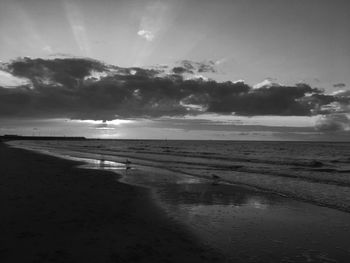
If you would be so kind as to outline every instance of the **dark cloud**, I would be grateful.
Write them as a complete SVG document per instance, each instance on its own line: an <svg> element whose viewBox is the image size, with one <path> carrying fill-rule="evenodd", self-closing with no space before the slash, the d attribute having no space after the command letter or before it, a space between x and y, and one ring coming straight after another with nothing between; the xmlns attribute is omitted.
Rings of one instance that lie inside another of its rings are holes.
<svg viewBox="0 0 350 263"><path fill-rule="evenodd" d="M178 62L178 63L186 72L199 73L213 73L217 72L216 68L215 67L215 62L211 61L203 62L196 62L189 60L183 60Z"/></svg>
<svg viewBox="0 0 350 263"><path fill-rule="evenodd" d="M80 80L87 76L89 76L91 71L102 71L106 70L106 65L98 61L90 59L69 58L61 59L55 59L49 60L24 58L12 62L8 65L8 69L13 75L27 78L31 80L34 85L38 85L45 83L49 80L55 83L59 83L63 85L67 88L72 88L78 85Z"/></svg>
<svg viewBox="0 0 350 263"><path fill-rule="evenodd" d="M315 126L318 131L329 132L341 131L345 131L350 130L350 121L349 117L345 114L332 114L321 117L316 123L316 126Z"/></svg>
<svg viewBox="0 0 350 263"><path fill-rule="evenodd" d="M181 74L188 73L193 74L193 71L188 69L184 67L174 67L172 70L173 73L177 74Z"/></svg>
<svg viewBox="0 0 350 263"><path fill-rule="evenodd" d="M102 121L104 122L93 125L93 128L98 129L114 129L114 127L112 127L109 125L108 124L106 121Z"/></svg>
<svg viewBox="0 0 350 263"><path fill-rule="evenodd" d="M173 74L164 74L163 69L123 68L104 64L95 60L77 59L59 59L47 60L26 58L8 64L7 70L15 76L27 78L33 83L33 87L24 86L8 89L0 87L0 117L58 117L82 119L109 120L118 117L145 117L180 116L188 114L212 113L229 114L233 112L239 115L251 116L256 115L307 116L320 113L327 114L338 112L346 112L350 104L350 94L343 92L332 95L326 95L321 91L304 84L299 84L292 86L271 85L255 89L243 82L225 82L221 83L211 80L206 81L202 79L184 79L179 71L173 70ZM201 64L186 63L183 68L197 71L201 68ZM93 72L104 73L97 77L93 77Z"/></svg>
<svg viewBox="0 0 350 263"><path fill-rule="evenodd" d="M234 112L243 115L282 115L286 116L291 115L310 115L312 109L308 104L303 102L306 94L318 91L307 85L287 86L274 86L251 90L251 89L248 85L240 83L235 83L236 89L231 89L231 85L227 85L223 87L218 88L212 97L213 101L209 107L209 111L225 113Z"/></svg>
<svg viewBox="0 0 350 263"><path fill-rule="evenodd" d="M338 84L334 84L333 87L338 88L345 88L346 86L346 84L342 83L336 83Z"/></svg>

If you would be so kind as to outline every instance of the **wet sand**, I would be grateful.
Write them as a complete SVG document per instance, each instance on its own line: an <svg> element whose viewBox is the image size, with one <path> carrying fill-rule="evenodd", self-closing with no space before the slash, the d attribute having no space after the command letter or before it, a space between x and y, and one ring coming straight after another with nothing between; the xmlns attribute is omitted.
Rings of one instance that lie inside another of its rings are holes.
<svg viewBox="0 0 350 263"><path fill-rule="evenodd" d="M134 169L120 180L133 185L141 185L152 189L153 198L167 214L187 227L188 231L210 246L222 252L229 262L299 262L350 262L350 246L349 242L350 230L350 213L345 212L289 198L267 191L222 182L218 184L213 185L212 181L174 173L167 173L159 168L146 172L139 169Z"/></svg>
<svg viewBox="0 0 350 263"><path fill-rule="evenodd" d="M115 180L116 174L106 171L80 169L75 166L79 163L18 149L10 148L0 143L0 209L1 213L0 222L0 262L146 262L210 262L225 261L219 254L200 243L195 237L188 234L178 223L164 215L151 201L149 190L135 186L119 183Z"/></svg>

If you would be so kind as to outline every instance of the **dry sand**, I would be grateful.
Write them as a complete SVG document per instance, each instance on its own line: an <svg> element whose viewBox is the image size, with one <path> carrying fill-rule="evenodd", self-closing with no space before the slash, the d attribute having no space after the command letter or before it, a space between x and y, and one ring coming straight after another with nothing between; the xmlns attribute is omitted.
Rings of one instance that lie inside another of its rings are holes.
<svg viewBox="0 0 350 263"><path fill-rule="evenodd" d="M152 203L147 190L117 182L114 173L95 170L88 170L76 168L77 162L68 161L19 149L9 148L0 142L0 262L157 262L214 262L223 261L222 256L202 245L185 231L186 230L168 218Z"/></svg>

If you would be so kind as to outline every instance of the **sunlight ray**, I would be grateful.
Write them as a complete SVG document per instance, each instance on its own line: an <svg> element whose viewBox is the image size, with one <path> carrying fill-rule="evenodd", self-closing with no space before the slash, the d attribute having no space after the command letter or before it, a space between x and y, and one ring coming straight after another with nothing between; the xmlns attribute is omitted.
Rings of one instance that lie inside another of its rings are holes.
<svg viewBox="0 0 350 263"><path fill-rule="evenodd" d="M23 39L27 41L20 42L21 44L25 43L29 47L34 50L43 51L46 53L52 53L52 48L48 42L44 40L43 36L41 35L39 30L34 25L32 19L25 10L19 2L14 2L10 5L6 6L7 11L15 17L18 23L19 30L23 31L26 37Z"/></svg>
<svg viewBox="0 0 350 263"><path fill-rule="evenodd" d="M87 32L82 13L81 13L77 4L71 0L66 0L63 2L64 6L67 17L69 23L77 46L84 56L91 56L91 50Z"/></svg>

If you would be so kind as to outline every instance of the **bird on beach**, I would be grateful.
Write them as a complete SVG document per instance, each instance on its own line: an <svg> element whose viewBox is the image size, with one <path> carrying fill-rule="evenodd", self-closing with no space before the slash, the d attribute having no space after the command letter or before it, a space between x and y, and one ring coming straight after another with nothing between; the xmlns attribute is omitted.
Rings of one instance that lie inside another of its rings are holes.
<svg viewBox="0 0 350 263"><path fill-rule="evenodd" d="M103 155L101 155L99 165L100 167L104 167L105 163L105 160Z"/></svg>
<svg viewBox="0 0 350 263"><path fill-rule="evenodd" d="M126 160L125 165L126 166L126 170L131 169L131 160L130 162L127 158Z"/></svg>
<svg viewBox="0 0 350 263"><path fill-rule="evenodd" d="M212 184L214 185L218 185L220 178L218 175L212 174L212 178L213 180Z"/></svg>

